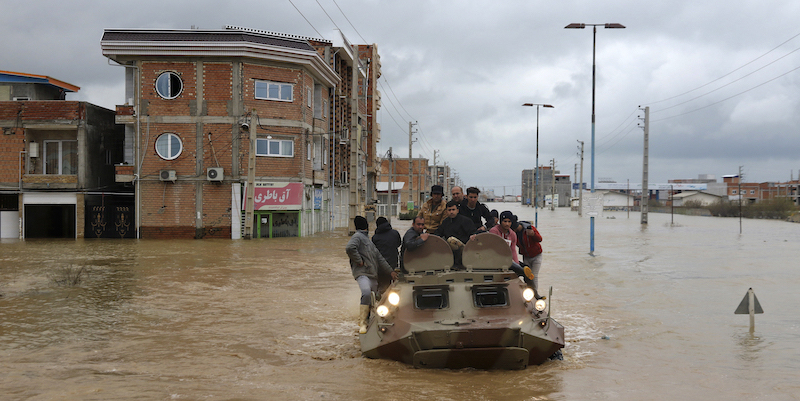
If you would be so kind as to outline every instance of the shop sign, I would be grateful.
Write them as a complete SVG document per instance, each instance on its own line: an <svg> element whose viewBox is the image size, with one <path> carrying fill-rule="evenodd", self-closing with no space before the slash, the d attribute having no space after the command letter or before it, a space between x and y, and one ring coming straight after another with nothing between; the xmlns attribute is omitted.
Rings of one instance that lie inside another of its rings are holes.
<svg viewBox="0 0 800 401"><path fill-rule="evenodd" d="M254 188L254 210L300 210L302 206L303 184L299 183L263 182L256 182ZM245 209L246 197L247 192L245 188L243 207L243 211Z"/></svg>

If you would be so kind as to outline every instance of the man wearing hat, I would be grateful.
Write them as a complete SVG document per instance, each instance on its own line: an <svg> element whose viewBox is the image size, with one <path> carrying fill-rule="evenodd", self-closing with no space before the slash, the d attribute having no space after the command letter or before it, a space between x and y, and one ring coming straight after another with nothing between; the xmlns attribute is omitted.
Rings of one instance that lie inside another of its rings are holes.
<svg viewBox="0 0 800 401"><path fill-rule="evenodd" d="M446 216L446 203L443 199L443 187L439 185L433 185L431 188L431 198L423 204L418 214L418 216L424 217L426 232L433 233L438 228L442 221Z"/></svg>
<svg viewBox="0 0 800 401"><path fill-rule="evenodd" d="M357 282L361 291L359 318L359 331L362 335L367 332L367 321L369 316L372 297L372 293L378 289L378 273L379 269L391 276L392 279L397 279L397 274L386 261L377 248L370 239L368 235L368 221L362 216L356 216L354 220L355 232L346 246L346 252L350 261L352 275Z"/></svg>

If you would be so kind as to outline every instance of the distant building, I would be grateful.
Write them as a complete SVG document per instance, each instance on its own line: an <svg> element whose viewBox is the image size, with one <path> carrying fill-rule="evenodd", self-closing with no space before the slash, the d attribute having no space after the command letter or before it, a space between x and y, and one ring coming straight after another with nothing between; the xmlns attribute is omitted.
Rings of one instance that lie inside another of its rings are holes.
<svg viewBox="0 0 800 401"><path fill-rule="evenodd" d="M672 195L672 205L676 207L681 207L685 206L687 202L699 202L699 206L709 206L725 198L726 197L701 191L683 191L685 192L677 193Z"/></svg>
<svg viewBox="0 0 800 401"><path fill-rule="evenodd" d="M0 238L72 238L95 237L122 238L134 237L132 187L116 183L114 164L123 162L123 126L115 124L115 112L86 102L66 101L66 93L77 92L79 87L47 76L5 71L0 71L0 202Z"/></svg>
<svg viewBox="0 0 800 401"><path fill-rule="evenodd" d="M523 170L521 184L521 203L525 205L533 205L534 199L538 199L539 207L545 206L545 198L550 199L554 190L558 202L557 207L566 207L570 206L570 199L572 191L572 183L568 174L560 174L556 169L555 174L550 166L540 166L539 171L541 175L539 179L539 188L536 187L536 169L531 169ZM555 179L555 186L552 185Z"/></svg>

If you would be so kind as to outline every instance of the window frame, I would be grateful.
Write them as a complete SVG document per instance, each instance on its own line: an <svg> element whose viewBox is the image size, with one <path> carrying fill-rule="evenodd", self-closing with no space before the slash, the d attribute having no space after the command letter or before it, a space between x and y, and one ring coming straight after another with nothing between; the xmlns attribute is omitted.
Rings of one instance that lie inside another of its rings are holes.
<svg viewBox="0 0 800 401"><path fill-rule="evenodd" d="M164 71L159 74L154 83L155 89L158 96L166 100L170 100L178 98L182 93L185 86L182 79L178 73L174 71ZM174 77L180 82L180 87L176 94L172 89L173 80L168 78L168 85L167 90L169 91L169 95L162 94L159 88L159 81L164 77Z"/></svg>
<svg viewBox="0 0 800 401"><path fill-rule="evenodd" d="M432 286L415 286L413 290L414 308L420 310L438 310L449 309L449 285L434 285ZM432 304L421 302L432 298L432 296L439 296L441 300L438 307Z"/></svg>
<svg viewBox="0 0 800 401"><path fill-rule="evenodd" d="M154 143L154 148L156 153L161 159L166 160L173 160L177 159L181 155L184 148L182 141L179 135L173 132L166 132L159 135L156 139ZM159 149L159 142L164 138L169 138L173 137L177 139L179 147L178 151L173 156L172 153L173 141L167 139L167 151L168 155L166 156L161 153Z"/></svg>
<svg viewBox="0 0 800 401"><path fill-rule="evenodd" d="M507 287L503 285L474 285L471 290L474 306L478 308L483 308L508 307L510 303L509 295ZM491 304L482 302L485 297L479 296L491 290L503 298L503 303L497 303Z"/></svg>
<svg viewBox="0 0 800 401"><path fill-rule="evenodd" d="M262 138L256 138L256 156L271 157L279 157L290 158L294 157L294 140L290 139ZM278 153L272 153L270 144L278 142ZM267 152L260 152L259 149L260 148L259 143L266 143L265 148ZM285 146L290 146L291 154L283 154L286 150Z"/></svg>
<svg viewBox="0 0 800 401"><path fill-rule="evenodd" d="M294 92L294 84L288 83L255 79L254 82L254 98L258 100L266 100L286 102L292 103L294 99L293 90ZM277 97L270 97L270 86L273 85L278 87L278 92ZM259 96L259 85L265 85L264 90L265 96ZM284 99L283 95L288 86L288 99Z"/></svg>
<svg viewBox="0 0 800 401"><path fill-rule="evenodd" d="M64 163L65 159L64 154L64 143L67 142L74 143L74 152L77 159L78 153L78 140L48 140L43 140L43 150L42 173L46 175L78 175L78 160L75 160L74 173L64 173L65 164ZM48 145L52 145L57 143L57 155L58 157L56 162L57 166L57 173L48 173Z"/></svg>

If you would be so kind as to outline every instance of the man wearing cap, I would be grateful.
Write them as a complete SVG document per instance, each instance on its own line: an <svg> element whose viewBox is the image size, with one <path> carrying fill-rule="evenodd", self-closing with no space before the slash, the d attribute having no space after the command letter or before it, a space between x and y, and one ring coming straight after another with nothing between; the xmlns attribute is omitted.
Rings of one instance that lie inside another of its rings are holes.
<svg viewBox="0 0 800 401"><path fill-rule="evenodd" d="M346 252L350 261L352 275L357 282L361 291L359 318L359 331L362 335L367 332L367 320L369 316L372 296L372 292L377 291L378 283L378 269L390 275L393 280L397 279L397 274L386 261L369 237L368 232L368 221L362 216L355 216L354 223L356 230L346 246Z"/></svg>
<svg viewBox="0 0 800 401"><path fill-rule="evenodd" d="M433 233L438 228L442 221L446 216L446 203L443 199L443 187L439 185L433 185L431 188L431 198L423 204L418 214L424 218L426 232Z"/></svg>
<svg viewBox="0 0 800 401"><path fill-rule="evenodd" d="M401 245L401 238L399 232L393 228L390 222L385 217L381 216L376 219L376 228L372 237L372 241L381 254L390 266L396 270L398 267L398 249ZM386 288L391 284L391 277L382 271L378 271L378 292L383 293Z"/></svg>

